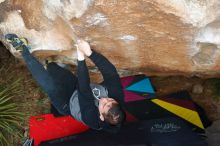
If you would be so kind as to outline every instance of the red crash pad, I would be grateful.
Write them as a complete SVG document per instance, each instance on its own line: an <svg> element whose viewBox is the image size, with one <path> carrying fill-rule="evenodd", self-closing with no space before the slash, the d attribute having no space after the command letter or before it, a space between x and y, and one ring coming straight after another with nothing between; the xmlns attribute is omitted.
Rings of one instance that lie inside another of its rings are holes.
<svg viewBox="0 0 220 146"><path fill-rule="evenodd" d="M29 127L30 125L30 139L34 138L34 146L38 146L41 142L63 137L80 133L85 131L89 129L87 126L80 122L75 120L70 116L56 117L53 116L53 114L45 114L47 115L33 116L30 119Z"/></svg>

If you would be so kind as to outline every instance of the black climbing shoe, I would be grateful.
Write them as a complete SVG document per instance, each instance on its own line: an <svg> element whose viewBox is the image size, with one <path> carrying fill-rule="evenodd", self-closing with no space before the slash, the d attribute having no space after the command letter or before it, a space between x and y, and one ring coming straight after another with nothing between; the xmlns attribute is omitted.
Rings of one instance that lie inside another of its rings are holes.
<svg viewBox="0 0 220 146"><path fill-rule="evenodd" d="M5 38L18 52L19 50L19 52L23 50L23 47L31 48L28 46L28 40L25 38L20 38L15 34L7 34L6 36L5 34Z"/></svg>

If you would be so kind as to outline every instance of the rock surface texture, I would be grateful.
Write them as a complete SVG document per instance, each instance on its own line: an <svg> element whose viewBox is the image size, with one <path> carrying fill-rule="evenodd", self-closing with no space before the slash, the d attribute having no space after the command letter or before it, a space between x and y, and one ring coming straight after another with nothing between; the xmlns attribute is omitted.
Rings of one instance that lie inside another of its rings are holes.
<svg viewBox="0 0 220 146"><path fill-rule="evenodd" d="M102 53L110 59L117 67L121 73L133 73L142 72L151 75L201 75L205 77L220 76L220 0L122 0L46 0L32 0L27 2L26 0L0 0L0 39L4 44L15 56L19 57L19 54L8 44L4 41L4 35L8 33L14 33L28 38L31 44L34 54L43 58L52 56L62 62L74 63L77 57L73 58L64 57L64 55L69 55L71 49L75 49L73 43L76 36L85 39L90 42L94 49Z"/></svg>

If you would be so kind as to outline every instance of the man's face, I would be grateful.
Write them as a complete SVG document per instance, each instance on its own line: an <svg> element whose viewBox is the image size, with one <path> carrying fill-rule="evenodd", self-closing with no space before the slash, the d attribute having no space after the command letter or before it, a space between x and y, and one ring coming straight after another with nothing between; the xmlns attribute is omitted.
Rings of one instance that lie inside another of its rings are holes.
<svg viewBox="0 0 220 146"><path fill-rule="evenodd" d="M108 113L109 109L111 108L113 104L118 104L117 101L113 100L115 99L109 98L101 98L99 101L99 106L100 118L103 122L104 120L104 119L103 115Z"/></svg>

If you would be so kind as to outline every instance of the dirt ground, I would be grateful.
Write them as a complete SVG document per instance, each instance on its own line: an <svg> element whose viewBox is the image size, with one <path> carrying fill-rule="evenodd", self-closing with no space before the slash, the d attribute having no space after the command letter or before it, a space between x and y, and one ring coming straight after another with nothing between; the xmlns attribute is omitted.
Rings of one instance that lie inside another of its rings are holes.
<svg viewBox="0 0 220 146"><path fill-rule="evenodd" d="M28 120L31 114L32 115L44 114L50 112L50 104L47 97L32 79L31 75L25 66L20 60L16 59L0 44L0 67L4 66L5 70L1 72L0 83L4 83L4 79L7 79L8 73L12 74L15 78L21 78L21 89L25 92L21 95L17 96L14 100L18 105L20 111L26 114L26 115L23 121L21 121L21 130L23 137L19 142L25 139L28 135ZM209 118L214 121L216 120L220 120L220 94L216 93L217 89L216 83L219 79L203 79L196 77L173 76L171 77L152 77L152 82L157 90L157 95L162 96L174 92L181 90L188 90L192 97L194 101L195 101L201 106L205 109ZM100 75L95 73L91 73L91 80L96 82L100 80Z"/></svg>

